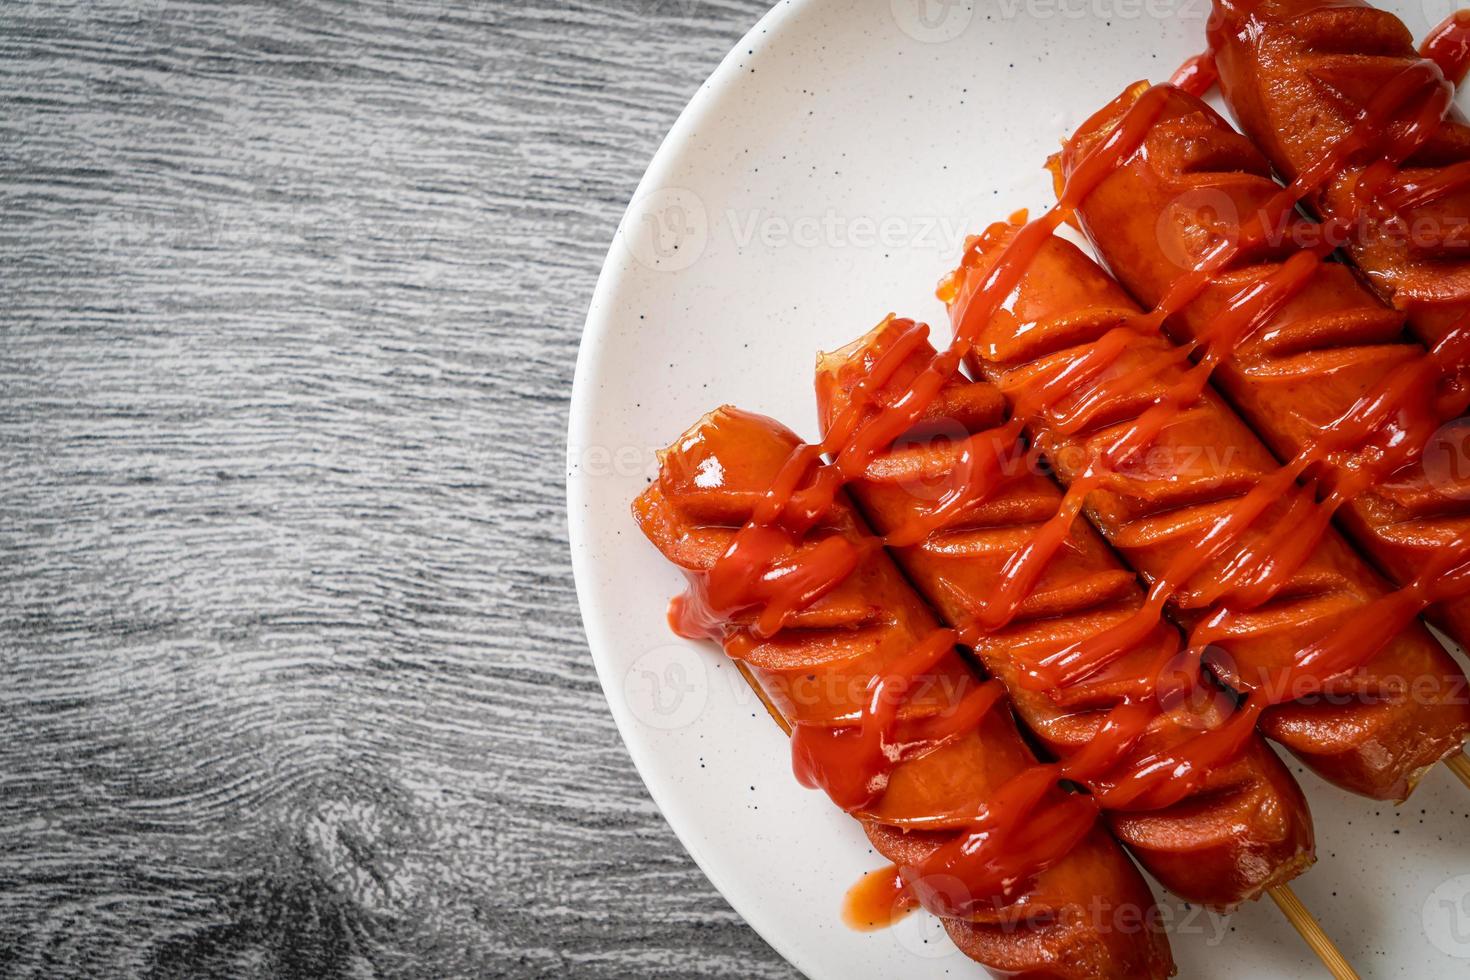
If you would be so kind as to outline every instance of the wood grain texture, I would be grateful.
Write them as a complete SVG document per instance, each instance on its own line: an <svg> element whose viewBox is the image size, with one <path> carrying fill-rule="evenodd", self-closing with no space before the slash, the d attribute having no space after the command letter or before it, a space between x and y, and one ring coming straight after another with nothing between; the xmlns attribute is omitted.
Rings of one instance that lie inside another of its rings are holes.
<svg viewBox="0 0 1470 980"><path fill-rule="evenodd" d="M615 224L660 137L721 56L763 11L760 0L290 2L222 5L191 0L10 0L0 8L0 803L0 975L8 977L793 976L710 888L650 803L612 725L582 637L567 556L563 492L565 415L582 318Z"/></svg>

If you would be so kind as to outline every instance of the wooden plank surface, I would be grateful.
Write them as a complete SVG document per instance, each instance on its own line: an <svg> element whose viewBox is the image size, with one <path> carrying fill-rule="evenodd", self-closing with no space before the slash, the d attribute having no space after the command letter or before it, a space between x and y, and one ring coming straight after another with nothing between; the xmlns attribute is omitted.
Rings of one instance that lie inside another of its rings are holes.
<svg viewBox="0 0 1470 980"><path fill-rule="evenodd" d="M653 808L614 731L584 643L569 569L562 490L565 417L582 318L614 225L658 142L696 87L763 9L760 0L282 2L223 5L192 0L12 0L0 5L0 818L0 974L6 977L793 976L710 888Z"/></svg>

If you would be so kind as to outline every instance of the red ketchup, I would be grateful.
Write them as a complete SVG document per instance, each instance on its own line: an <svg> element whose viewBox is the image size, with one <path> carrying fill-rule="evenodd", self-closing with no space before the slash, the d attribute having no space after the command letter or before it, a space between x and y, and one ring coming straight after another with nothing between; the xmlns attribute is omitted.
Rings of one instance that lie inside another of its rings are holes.
<svg viewBox="0 0 1470 980"><path fill-rule="evenodd" d="M1449 16L1426 37L1419 49L1420 54L1437 65L1447 80L1456 85L1462 81L1470 67L1470 10L1460 10Z"/></svg>
<svg viewBox="0 0 1470 980"><path fill-rule="evenodd" d="M1219 76L1213 51L1205 51L1186 60L1169 80L1171 84L1194 96L1202 98L1218 81Z"/></svg>
<svg viewBox="0 0 1470 980"><path fill-rule="evenodd" d="M755 617L748 633L764 639L848 577L863 558L862 548L836 536L802 546L841 490L921 419L1055 230L1101 182L1140 149L1172 92L1167 85L1126 91L1093 118L1118 118L1106 137L1074 164L1054 206L1029 223L1020 215L969 243L960 266L939 289L950 310L954 339L901 391L883 390L928 330L918 324L896 331L820 444L798 446L726 553L671 605L670 621L678 633L731 641L735 616ZM885 925L921 904L942 916L966 914L923 883L936 875L956 877L975 901L1008 895L1065 854L1091 829L1098 807L1143 809L1170 806L1241 749L1270 700L1256 690L1223 723L1170 750L1124 764L1165 694L1140 677L1137 695L1117 705L1086 749L1064 763L1038 764L1003 785L953 836L916 867L886 869L867 876L849 894L844 918L860 929ZM1470 354L1470 324L1462 324L1425 359L1391 374L1284 466L1234 503L1153 585L1142 608L1127 621L1034 661L1027 683L1057 695L1119 658L1156 628L1167 600L1212 560L1238 545L1246 529L1281 496L1299 492L1290 527L1274 529L1256 553L1239 554L1217 581L1201 585L1227 604L1257 604L1273 595L1315 545L1337 506L1411 460L1440 422L1432 393ZM1329 249L1325 246L1296 254L1271 276L1239 290L1219 313L1211 333L1191 347L1159 355L1174 364L1193 354L1198 362L1093 460L1092 466L1070 487L1057 514L1009 561L996 591L970 621L933 632L885 674L871 677L857 722L841 729L797 725L791 737L797 778L858 815L881 796L899 753L899 714L909 687L958 643L970 644L1010 622L1067 536L1088 491L1150 445L1159 432L1199 398L1217 361L1272 317L1305 283ZM1030 379L1016 395L1012 420L970 442L963 484L949 492L922 525L896 529L888 544L920 543L998 485L1001 455L1018 444L1025 422L1084 390L1100 395L1133 382L1135 374L1095 383L1138 331L1151 331L1211 286L1233 257L1263 239L1279 218L1351 160L1374 159L1359 183L1359 207L1444 192L1442 187L1392 184L1398 165L1432 134L1454 94L1445 79L1462 77L1470 60L1470 19L1456 14L1425 43L1425 57L1377 93L1347 137L1314 162L1169 291L1156 309L1114 329L1061 367ZM1366 605L1335 632L1310 645L1271 690L1300 692L1365 662L1431 601L1470 591L1470 539L1445 548L1415 582ZM924 735L930 739L958 735L976 726L1004 693L992 680ZM1318 502L1296 482L1312 464L1346 451L1365 460ZM1208 53L1189 60L1174 79L1196 95L1215 82L1213 58ZM1084 784L1091 794L1057 794L1061 780ZM955 815L907 814L912 822Z"/></svg>

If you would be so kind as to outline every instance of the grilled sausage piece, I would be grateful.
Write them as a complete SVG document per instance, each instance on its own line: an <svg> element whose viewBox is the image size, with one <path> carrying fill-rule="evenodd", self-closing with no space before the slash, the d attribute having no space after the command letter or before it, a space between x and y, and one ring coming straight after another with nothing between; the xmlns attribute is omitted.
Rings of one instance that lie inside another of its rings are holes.
<svg viewBox="0 0 1470 980"><path fill-rule="evenodd" d="M1429 346L1451 342L1451 329L1470 318L1470 124L1454 109L1424 128L1424 143L1385 178L1371 202L1365 202L1365 167L1382 158L1382 149L1341 153L1364 112L1374 119L1405 118L1422 110L1434 91L1417 80L1438 78L1437 73L1411 74L1424 66L1407 29L1394 15L1354 0L1324 4L1317 0L1269 0L1250 6L1218 3L1212 36L1224 96L1245 132L1279 171L1290 178L1333 156L1343 164L1305 199L1319 214L1345 225L1347 253L1378 294L1407 316L1412 331ZM1445 545L1470 528L1470 422L1452 420L1428 439L1422 467L1411 467L1381 493L1367 496L1344 514L1353 534L1392 578L1405 583L1423 563L1426 550ZM1335 313L1339 321L1313 324L1325 333L1318 346L1352 347L1364 343L1352 322L1375 318L1360 286L1347 284ZM1430 610L1429 619L1470 649L1470 599L1438 604ZM1465 377L1444 380L1451 406L1464 410ZM1416 357L1417 348L1384 344L1379 359ZM1372 336L1387 341L1392 321L1377 313L1385 322ZM1450 358L1463 370L1470 368L1464 351ZM1250 160L1248 171L1262 174L1258 161ZM1393 92L1408 93L1404 100L1383 98Z"/></svg>
<svg viewBox="0 0 1470 980"><path fill-rule="evenodd" d="M1183 898L1226 910L1298 875L1314 860L1311 818L1296 781L1260 738L1252 735L1244 751L1171 807L1143 812L1107 812L1114 833L1161 883ZM1013 620L979 640L973 649L987 671L1005 683L1022 722L1058 757L1069 757L1093 743L1105 714L1131 686L1099 684L1074 703L1064 704L1019 682L1026 658L1098 633L1128 618L1144 601L1137 580L1084 520L1077 520ZM959 625L984 600L1001 591L1007 563L1057 511L1062 495L1054 483L1016 455L1008 455L1003 480L990 494L972 501L921 542L891 548L900 566L949 623ZM989 433L1006 420L1005 399L994 386L957 377L947 383L925 421L881 456L848 489L873 526L886 536L929 520L938 508L972 476L979 484L979 455L991 449ZM848 348L819 357L817 380L819 411L824 430L845 410L872 366L914 329L911 321L888 319ZM1109 676L1151 681L1159 675L1158 651L1180 643L1176 629L1162 622L1115 666ZM1207 719L1185 710L1159 712L1133 758L1195 736ZM911 349L882 392L903 391L934 353L926 339ZM969 440L970 454L956 467L956 450Z"/></svg>
<svg viewBox="0 0 1470 980"><path fill-rule="evenodd" d="M933 616L859 520L842 495L801 547L840 538L861 558L837 587L787 618L779 630L763 636L751 625L763 610L753 607L708 623L785 727L804 725L840 731L862 702L865 679L883 674L939 628ZM1150 890L1128 858L1100 826L1093 826L1073 849L1035 876L1012 901L944 922L955 944L998 976L1076 980L1168 977L1174 968ZM659 477L634 503L634 515L649 540L696 584L705 580L797 444L796 436L772 420L724 407L706 416L662 453ZM914 865L957 836L963 819L941 829L912 829L919 817L970 812L1009 779L1037 764L1002 702L962 733L931 744L905 746L877 800L856 813L878 852L901 865ZM955 708L980 683L952 648L925 674L923 692L907 700L898 725L918 726ZM1052 799L1067 795L1053 787Z"/></svg>
<svg viewBox="0 0 1470 980"><path fill-rule="evenodd" d="M1408 314L1411 327L1426 344L1433 345L1470 312L1470 184L1449 169L1470 162L1470 125L1452 105L1441 119L1427 100L1445 98L1446 84L1434 70L1412 75L1428 66L1415 49L1410 32L1396 16L1358 0L1259 0L1217 3L1210 31L1223 95L1244 132L1288 180L1330 155L1342 164L1306 198L1319 215L1343 222L1348 253L1381 295ZM1384 157L1386 145L1356 140L1350 153L1346 142L1356 125L1365 135L1374 120L1408 119L1423 110L1430 112L1419 146L1390 173L1372 205L1364 207L1359 182L1366 166ZM1369 121L1359 121L1365 109L1372 113Z"/></svg>
<svg viewBox="0 0 1470 980"><path fill-rule="evenodd" d="M1337 680L1346 704L1290 702L1272 709L1263 721L1266 732L1280 735L1309 764L1340 785L1377 798L1402 799L1422 771L1457 749L1469 722L1455 665L1416 625L1413 637L1393 642L1365 668ZM1254 486L1280 468L1269 450L1208 385L1198 398L1181 407L1134 464L1086 498L1086 511L1105 536L1149 581L1157 581L1181 551L1199 548L1205 533ZM1212 663L1228 682L1251 684L1250 671L1278 666L1312 640L1338 627L1346 616L1383 590L1377 578L1329 527L1277 583L1277 597L1242 601L1243 591L1221 591L1218 583L1236 552L1227 550L1184 581L1169 603L1175 618L1193 629L1228 604L1238 608L1208 630L1230 657ZM1005 311L982 337L971 362L977 371L1003 388L1074 361L1101 336L1141 312L1121 288L1074 245L1053 238L1029 268ZM1139 335L1103 375L1094 380L1102 392L1110 378L1147 376L1094 400L1085 423L1061 428L1051 415L1035 433L1064 483L1071 483L1150 406L1184 382L1190 365L1159 332ZM1308 544L1309 502L1300 492L1275 499L1244 533L1237 547L1287 556L1293 545ZM994 227L979 248L993 253L1009 239L1014 227ZM1055 407L1062 416L1084 403L1081 391ZM1419 704L1425 689L1451 695ZM1405 683L1428 676L1434 685ZM1424 676L1425 668L1449 672Z"/></svg>
<svg viewBox="0 0 1470 980"><path fill-rule="evenodd" d="M1154 304L1234 226L1222 225L1221 214L1254 215L1277 190L1259 153L1199 99L1173 90L1141 146L1092 190L1078 211L1087 235L1122 284L1146 304ZM1291 457L1401 365L1423 354L1423 348L1399 341L1399 316L1372 300L1344 265L1297 262L1309 272L1287 302L1270 313L1269 320L1224 353L1213 377L1228 399L1283 459ZM1467 726L1463 672L1418 624L1400 633L1360 674L1367 686L1378 678L1391 688L1381 705L1282 705L1265 730L1334 782L1379 798L1398 798L1410 789L1417 771L1460 741ZM1265 607L1257 628L1223 643L1242 663L1255 655L1282 657L1321 632L1313 623L1332 621L1333 608L1382 594L1383 586L1344 554L1324 587L1285 595ZM1192 302L1165 322L1179 343L1205 338L1240 289L1262 284L1300 256L1292 242L1303 230L1237 255ZM1442 520L1437 509L1403 486L1424 479L1421 465L1418 474L1395 473L1393 483L1362 494L1343 508L1349 529L1414 537L1414 527L1442 526L1430 542L1415 538L1407 547L1421 555L1434 549L1439 533L1457 533L1462 520ZM1106 137L1127 107L1125 99L1086 122L1060 156L1061 171L1071 170L1089 147ZM1368 718L1382 718L1385 727L1367 726Z"/></svg>

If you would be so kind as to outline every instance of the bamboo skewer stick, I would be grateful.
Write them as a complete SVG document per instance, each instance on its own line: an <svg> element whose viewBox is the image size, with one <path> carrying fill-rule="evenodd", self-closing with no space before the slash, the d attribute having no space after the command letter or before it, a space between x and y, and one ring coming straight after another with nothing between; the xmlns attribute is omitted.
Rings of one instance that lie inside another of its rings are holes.
<svg viewBox="0 0 1470 980"><path fill-rule="evenodd" d="M1445 759L1445 764L1466 786L1470 788L1470 760L1462 750Z"/></svg>
<svg viewBox="0 0 1470 980"><path fill-rule="evenodd" d="M1288 920L1319 958L1335 980L1360 980L1359 976L1313 916L1288 885L1283 884L1269 890L1268 894Z"/></svg>
<svg viewBox="0 0 1470 980"><path fill-rule="evenodd" d="M1269 895L1290 923L1303 938L1336 980L1360 980L1358 975L1310 912L1286 883L1268 890ZM790 735L790 725L779 713L743 663L738 663L737 668L775 721L786 734ZM1462 778L1470 777L1470 759L1462 754L1445 761L1459 774L1463 772ZM1454 766L1454 759L1460 760L1462 768Z"/></svg>

